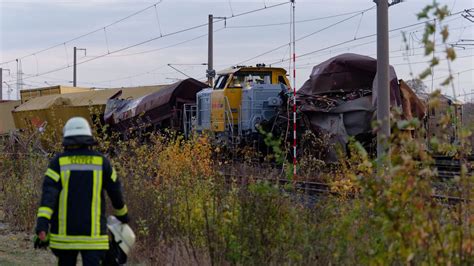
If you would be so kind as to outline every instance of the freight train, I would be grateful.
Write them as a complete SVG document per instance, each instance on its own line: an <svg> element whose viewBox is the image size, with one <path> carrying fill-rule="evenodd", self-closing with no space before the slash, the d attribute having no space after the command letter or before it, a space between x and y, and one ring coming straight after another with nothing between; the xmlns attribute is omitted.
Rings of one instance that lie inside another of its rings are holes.
<svg viewBox="0 0 474 266"><path fill-rule="evenodd" d="M182 132L187 136L193 133L208 133L220 141L248 145L248 142L262 137L258 128L290 142L293 138L292 125L292 107L293 97L285 69L260 64L255 66L236 66L219 72L214 86L210 88L207 84L191 78L180 81L173 84L130 88L102 89L88 88L84 92L62 93L60 85L58 94L40 96L35 94L45 91L49 92L51 88L38 89L30 100L22 95L23 102L11 112L17 129L38 132L44 135L54 135L60 140L63 123L72 116L84 116L91 122L99 122L107 124L110 131L117 132L126 138L132 132L155 131L169 128ZM325 136L330 144L346 144L350 136L354 137L364 143L373 142L372 122L375 118L376 106L376 60L370 57L354 54L340 54L313 67L310 77L297 92L297 140L302 139L301 134L309 131L318 136ZM407 84L398 79L394 69L390 66L390 99L391 107L402 109L402 119L418 118L421 122L425 120L426 138L440 135L440 125L436 122L446 114L452 114L452 121L462 121L462 106L442 96L442 105L435 109L427 106L427 95L416 95ZM456 142L459 123L451 123L447 131L449 136L444 140ZM298 147L304 147L304 143L298 142Z"/></svg>
<svg viewBox="0 0 474 266"><path fill-rule="evenodd" d="M212 134L221 141L231 141L235 143L246 137L258 134L257 128L260 124L271 121L283 104L284 100L282 96L289 91L289 82L286 76L286 69L270 67L260 64L254 67L244 66L235 66L218 73L214 88L209 88L205 84L193 79L187 79L164 88L159 91L137 99L120 99L120 91L108 100L104 115L105 122L111 125L113 129L126 133L131 126L139 129L139 125L148 123L152 125L152 130L163 128L172 128L183 132L187 137L193 132L202 133L206 132Z"/></svg>
<svg viewBox="0 0 474 266"><path fill-rule="evenodd" d="M181 131L188 137L192 132L202 133L208 132L221 142L240 143L259 137L259 128L263 126L266 131L271 131L287 140L293 139L290 129L292 95L290 86L285 69L261 65L253 66L236 66L219 72L215 84L212 88L194 79L188 79L169 86L162 90L134 100L120 99L117 95L108 100L104 118L111 126L125 133L131 127L146 123L153 125L151 129L167 128L171 127ZM345 146L350 136L369 144L374 138L371 125L376 113L376 97L374 93L376 86L376 60L370 57L354 54L342 54L329 59L314 67L310 77L298 91L296 96L297 108L297 130L299 140L302 133L309 130L320 135L328 135L330 144ZM402 109L402 119L411 119L416 118L425 122L427 110L425 103L402 80L398 80L394 68L390 66L390 103L392 108ZM328 157L335 157L330 151Z"/></svg>

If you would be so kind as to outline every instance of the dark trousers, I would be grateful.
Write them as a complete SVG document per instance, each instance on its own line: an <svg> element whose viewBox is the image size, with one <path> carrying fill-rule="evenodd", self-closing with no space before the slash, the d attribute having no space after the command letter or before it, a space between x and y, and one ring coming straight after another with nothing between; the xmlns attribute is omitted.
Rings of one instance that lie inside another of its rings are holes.
<svg viewBox="0 0 474 266"><path fill-rule="evenodd" d="M52 251L58 259L58 266L76 266L77 256L79 252L81 253L83 265L86 266L97 266L102 265L105 258L106 250L64 250L52 249Z"/></svg>

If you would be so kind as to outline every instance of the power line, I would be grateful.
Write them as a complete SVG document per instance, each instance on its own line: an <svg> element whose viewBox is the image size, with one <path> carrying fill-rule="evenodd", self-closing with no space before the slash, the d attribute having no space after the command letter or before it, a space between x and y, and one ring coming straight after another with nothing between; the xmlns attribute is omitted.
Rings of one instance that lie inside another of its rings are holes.
<svg viewBox="0 0 474 266"><path fill-rule="evenodd" d="M322 48L302 54L296 57L298 58L305 57L309 55L313 54L330 49L336 47L349 43L360 40L369 38L374 37L377 35L375 34L371 34L353 39L348 40L338 43ZM425 24L431 21L434 21L434 19L430 19L432 20L428 20L397 28L389 30L389 32L392 32L411 27L423 24ZM287 59L283 60L271 63L271 65L276 64L282 63L287 61L290 59ZM464 10L460 11L447 16L449 16L458 15L466 11Z"/></svg>
<svg viewBox="0 0 474 266"><path fill-rule="evenodd" d="M333 18L344 16L361 13L361 12L369 10L370 8L369 9L365 9L357 11L349 12L338 14L327 16L314 18L302 20L298 20L294 23L300 24L298 23L303 23L328 19ZM239 28L248 28L267 27L278 26L291 24L291 22L282 22L278 23L262 24L250 25L232 26L228 26L226 27L231 29L234 28L236 29Z"/></svg>
<svg viewBox="0 0 474 266"><path fill-rule="evenodd" d="M234 15L231 17L227 17L223 19L218 20L216 21L221 21L227 19L229 19L242 16L245 15L257 12L267 9L268 9L280 6L291 3L289 2L291 1L288 1L284 2L268 6L266 6L262 8L256 9L249 11L237 14L238 15Z"/></svg>
<svg viewBox="0 0 474 266"><path fill-rule="evenodd" d="M96 84L105 83L117 81L121 80L125 80L141 76L149 74L153 74L151 73L159 69L161 69L167 66L166 63L165 65L161 65L158 67L148 71L120 78L107 80L100 81L94 82L89 82L87 83ZM163 75L170 74L172 73L152 73L158 75Z"/></svg>
<svg viewBox="0 0 474 266"><path fill-rule="evenodd" d="M431 62L429 61L417 61L419 62L401 63L392 64L392 66L397 66L411 64L413 65L418 64L428 64ZM471 55L459 56L457 56L456 59L458 59L472 57L474 56L473 54L469 54ZM438 59L438 61L445 61L449 59L444 58L440 58L442 59Z"/></svg>
<svg viewBox="0 0 474 266"><path fill-rule="evenodd" d="M472 71L474 71L474 68L469 68L471 69L462 70L464 71L459 71L459 72L444 76L436 78L432 79L434 80L437 80L444 79L448 78L453 75L457 75Z"/></svg>
<svg viewBox="0 0 474 266"><path fill-rule="evenodd" d="M363 39L376 36L376 34L368 35L346 41L333 45L302 55L296 57L299 58L336 47L349 43ZM278 50L288 45L290 43L286 43L270 50L264 52L245 60L236 64L242 64L270 53ZM424 24L428 22L433 21L433 20L428 20L423 22L419 22L411 25L390 30L389 32L398 31L398 30L419 25ZM344 19L326 27L314 33L308 35L308 37L317 33L321 31L343 22L347 20L347 19ZM270 63L270 65L278 64L292 60L290 59L283 59L278 61ZM360 11L356 16L365 12L373 8L373 7ZM450 15L449 16L457 15L462 13L467 10L463 10ZM300 38L296 41L298 41L305 38ZM349 19L355 17L353 16L349 18Z"/></svg>
<svg viewBox="0 0 474 266"><path fill-rule="evenodd" d="M390 64L393 66L405 65L414 64L428 64L431 62L427 61L421 61L417 62L410 62L400 63ZM304 69L314 67L315 63L316 62L311 62L307 63L298 65L300 69ZM473 57L474 55L470 54L469 55L465 55L457 56L456 59L466 58L471 57ZM396 58L400 58L408 56L406 55L398 55L396 56L390 56L391 59ZM425 53L420 53L418 54L408 55L409 57L414 56L423 56L424 54ZM435 54L445 54L445 52L443 51L438 51L440 52L435 52ZM438 61L443 61L447 59L443 58ZM371 56L370 54L368 55L366 53L366 56ZM470 50L474 49L474 48L470 48L469 50ZM438 45L436 46L442 46L440 45L442 44Z"/></svg>
<svg viewBox="0 0 474 266"><path fill-rule="evenodd" d="M163 38L189 31L209 25L208 23L204 23L198 25L187 28L173 32L165 34L134 44L97 56L91 58L77 63L76 65L80 65L103 57L123 51L154 41ZM234 15L232 17L228 18L217 19L216 22L238 17L250 14L264 10L284 5L291 2L282 2L274 5L263 7L265 8L260 8L245 12ZM54 69L31 76L26 78L27 79L34 77L36 77L55 72L70 68L72 66L68 65Z"/></svg>
<svg viewBox="0 0 474 266"><path fill-rule="evenodd" d="M238 63L237 64L241 64L252 60L262 56L278 50L288 45L290 43L285 43L287 44L281 45L270 50L269 50ZM365 36L353 39L330 47L326 47L324 50L330 49L341 45L370 37L376 36L376 34L372 34L374 35ZM423 24L433 20L426 20L428 21L416 23L408 26L391 30L390 32L399 30L405 28L411 27ZM290 61L290 59L283 59L270 63L270 65L277 64ZM356 47L372 43L376 42L375 41L371 41L366 43L355 45L352 47ZM457 12L450 15L449 16L460 14L466 11L467 10L463 10L458 12ZM357 12L360 13L365 12L371 9L371 8ZM447 20L446 22L456 20L461 18L459 17L451 20ZM319 50L314 52L313 53L319 52ZM302 56L298 56L299 59Z"/></svg>
<svg viewBox="0 0 474 266"><path fill-rule="evenodd" d="M316 56L316 57L320 57L328 54L337 53L338 51L349 50L366 45L376 43L376 40L366 42L357 44L349 46L347 46L337 49L333 50L329 50L329 51L323 54ZM391 53L405 51L405 49L399 49L390 51ZM398 37L402 35L403 34L398 33L398 34L390 36L390 39ZM470 26L459 27L451 29L450 30L450 31L458 29L460 29L468 27L472 27L472 25ZM445 22L450 22L461 19L461 17L460 17L449 20ZM301 58L300 61L303 60L310 60L314 58L314 57L308 57L306 58ZM414 48L414 50L423 49L424 49L424 46L420 46L422 47ZM275 60L270 60L273 62L279 62L275 64L282 62L281 59L277 61ZM423 27L424 26L419 26L421 27L414 27L416 28L414 29ZM369 56L373 56L376 54L370 54L372 55L367 55ZM419 30L415 31L413 32L418 32ZM437 45L435 46L439 46L441 45Z"/></svg>
<svg viewBox="0 0 474 266"><path fill-rule="evenodd" d="M339 21L338 21L311 33L303 36L295 40L295 42L300 41L330 28L347 21L365 12L374 8L375 7L371 7L371 8L366 9L354 15ZM257 55L242 61L236 64L238 65L242 64L270 53L274 51L276 51L289 45L289 43L288 42L283 44L272 49ZM291 59L288 59L284 61L287 61Z"/></svg>
<svg viewBox="0 0 474 266"><path fill-rule="evenodd" d="M347 50L364 45L375 43L375 41L371 41L351 46L342 48L340 50ZM425 53L420 53L418 54L406 54L395 56L390 56L390 58L397 58L404 57L421 56ZM298 65L300 69L305 69L313 67L315 63L313 62ZM450 31L462 29L474 26L474 25L469 26L452 28L451 27ZM400 48L389 52L392 53L403 52L407 50ZM325 55L337 52L337 51L330 51L326 53L320 55L315 57L321 57ZM413 51L416 50L425 49L424 45L416 48L409 49ZM392 64L393 66L400 65L410 65L410 61L406 63L402 63ZM425 61L423 62L413 62L412 64L430 63ZM434 46L436 47L440 47L446 44L440 43ZM466 48L460 51L465 51L474 49L474 48ZM314 57L309 58L305 58L299 60L301 61L310 59L314 59ZM434 54L444 54L444 51L439 51ZM470 57L464 55L460 56L456 58L463 58ZM376 54L368 54L365 56L373 56ZM396 35L389 37L391 38L396 37L401 34Z"/></svg>
<svg viewBox="0 0 474 266"><path fill-rule="evenodd" d="M208 32L204 34L200 35L193 38L189 39L176 43L166 46L158 48L142 51L133 53L125 54L112 55L109 57L122 57L129 56L138 55L156 52L162 50L175 47L185 43L191 42L198 39L208 36ZM226 28L224 27L213 31L215 32L214 33L218 32Z"/></svg>
<svg viewBox="0 0 474 266"><path fill-rule="evenodd" d="M35 52L15 59L3 62L0 63L0 65L5 64L12 62L14 62L18 59L23 59L52 49L66 44L79 39L106 29L107 28L126 20L141 13L142 13L151 8L155 7L159 4L164 0L160 0L160 1L143 9L142 9L127 16L111 23L105 26L101 27L97 29L84 34L78 36L68 40L49 47Z"/></svg>
<svg viewBox="0 0 474 266"><path fill-rule="evenodd" d="M111 82L115 81L124 80L144 75L149 74L157 69L154 69L149 71L143 72L129 76L120 78L102 81L92 82L82 82L85 83L93 84ZM164 49L178 45L183 43L188 42L207 35L208 34L201 35L191 39L171 45L164 47L147 51L137 53L122 55L115 55L118 56L126 56L138 54L155 51ZM374 43L374 41L364 43L351 46L343 49L350 49L364 45ZM300 65L299 69L304 68L307 66L314 64L312 63L305 63L307 64ZM49 77L44 78L55 80L65 81L69 82L69 80L66 80ZM471 26L465 26L463 27L452 28L451 30L454 30L462 28L473 27ZM413 50L424 49L424 46L414 48ZM390 51L393 52L405 51L401 49L396 50ZM402 56L394 56L390 58L404 57ZM409 56L423 55L421 54L415 54ZM34 77L35 76L30 74L26 76ZM399 34L391 37L392 38L396 37L401 34ZM225 28L221 28L221 29L215 31L219 31ZM435 46L440 46L443 44L439 44ZM468 48L469 51L474 48ZM165 74L172 74L170 73L162 73ZM463 57L458 57L461 58ZM422 62L425 63L427 62Z"/></svg>
<svg viewBox="0 0 474 266"><path fill-rule="evenodd" d="M83 82L86 83L93 84L97 84L113 82L122 80L126 80L150 74L162 76L167 75L175 74L177 72L161 72L155 73L153 72L164 67L169 66L166 64L145 72L139 73L132 75L124 77L113 79L101 81L93 82ZM189 67L184 69L181 71L186 71L193 67ZM179 65L196 65L194 64L176 64Z"/></svg>

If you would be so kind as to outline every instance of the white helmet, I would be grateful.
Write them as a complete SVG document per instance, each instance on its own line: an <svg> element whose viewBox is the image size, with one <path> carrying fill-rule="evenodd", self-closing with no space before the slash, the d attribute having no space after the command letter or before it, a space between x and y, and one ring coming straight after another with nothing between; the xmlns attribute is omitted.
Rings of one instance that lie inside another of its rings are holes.
<svg viewBox="0 0 474 266"><path fill-rule="evenodd" d="M127 255L128 255L135 242L136 237L133 231L128 224L120 222L115 216L109 216L107 220L107 226L109 230L110 230L114 237L114 241L118 244L121 250Z"/></svg>
<svg viewBox="0 0 474 266"><path fill-rule="evenodd" d="M85 118L81 117L74 117L70 119L69 119L65 125L63 129L63 137L80 136L88 136L92 137L92 133L89 124Z"/></svg>

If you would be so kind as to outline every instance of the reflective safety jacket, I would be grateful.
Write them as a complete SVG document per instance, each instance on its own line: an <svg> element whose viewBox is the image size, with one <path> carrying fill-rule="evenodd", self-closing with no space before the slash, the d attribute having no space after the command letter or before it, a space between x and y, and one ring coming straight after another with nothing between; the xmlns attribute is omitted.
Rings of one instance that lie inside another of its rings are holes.
<svg viewBox="0 0 474 266"><path fill-rule="evenodd" d="M106 223L105 210L105 191L107 193L115 210L115 216L123 222L128 222L127 208L123 199L120 182L115 171L108 160L100 153L85 148L68 150L52 159L46 171L43 186L41 202L38 211L36 233L43 231L47 232L50 225L50 247L54 249L73 250L107 250L109 246Z"/></svg>

